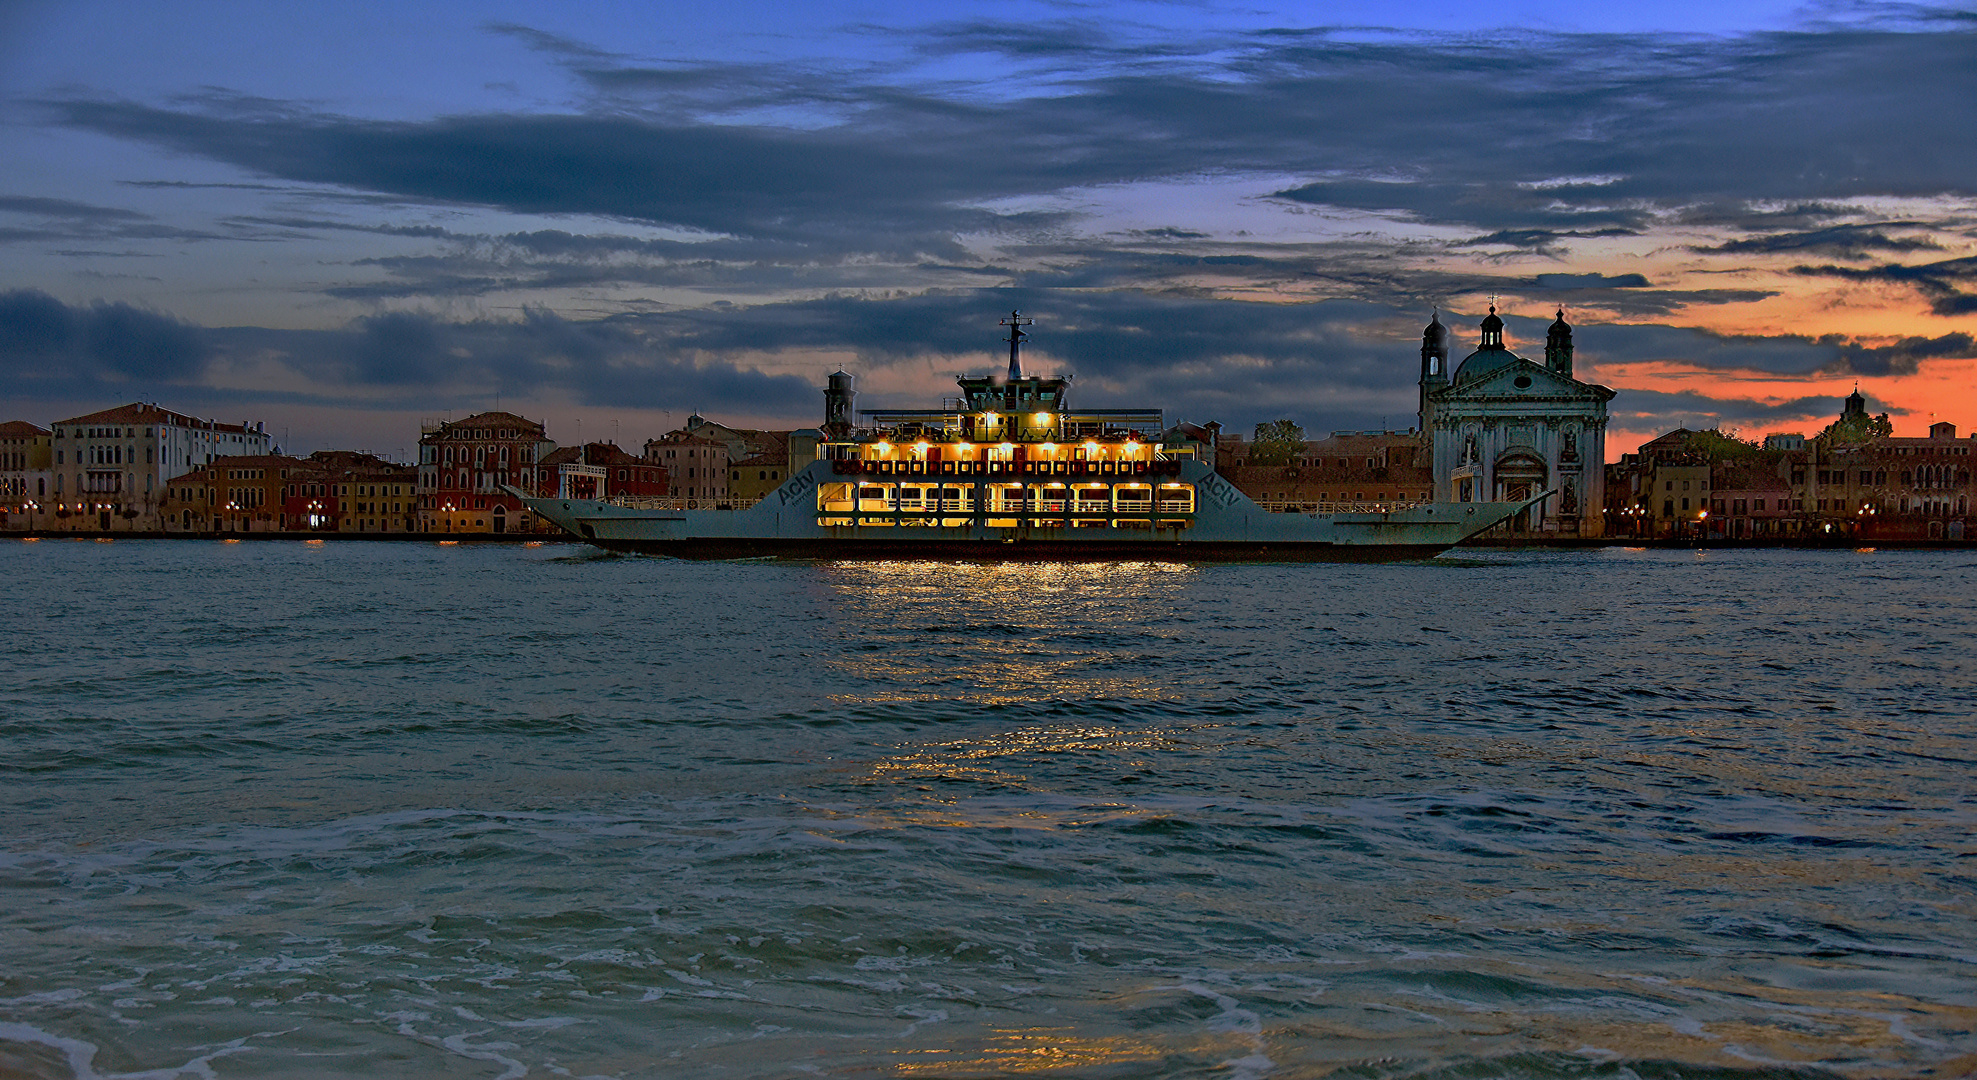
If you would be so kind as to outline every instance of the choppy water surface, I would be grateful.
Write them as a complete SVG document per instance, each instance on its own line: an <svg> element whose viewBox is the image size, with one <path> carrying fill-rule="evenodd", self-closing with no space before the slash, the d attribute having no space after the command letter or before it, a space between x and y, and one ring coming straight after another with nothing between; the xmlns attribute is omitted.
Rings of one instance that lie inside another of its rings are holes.
<svg viewBox="0 0 1977 1080"><path fill-rule="evenodd" d="M6 624L0 676L0 1076L1063 1076L1067 1077L1950 1076L1977 1072L1976 556L1941 552L1504 552L1393 566L980 565L680 562L600 556L588 547L0 542Z"/></svg>

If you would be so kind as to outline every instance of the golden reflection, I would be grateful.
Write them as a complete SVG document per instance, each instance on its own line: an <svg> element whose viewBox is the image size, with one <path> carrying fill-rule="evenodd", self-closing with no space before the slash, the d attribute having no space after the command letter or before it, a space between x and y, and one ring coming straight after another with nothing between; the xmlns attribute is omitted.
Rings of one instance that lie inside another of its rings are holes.
<svg viewBox="0 0 1977 1080"><path fill-rule="evenodd" d="M1068 754L1102 754L1120 770L1128 771L1150 767L1150 760L1119 757L1130 754L1152 755L1176 744L1171 736L1158 732L1124 732L1100 726L1067 726L1016 729L980 737L905 747L871 766L873 778L909 782L921 779L961 779L981 783L1020 784L1027 780L1030 767L1050 757ZM985 822L973 821L966 824L981 825Z"/></svg>
<svg viewBox="0 0 1977 1080"><path fill-rule="evenodd" d="M898 1050L890 1068L899 1075L945 1076L1047 1073L1062 1070L1154 1064L1176 1053L1189 1053L1190 1048L1166 1046L1132 1035L1101 1037L1082 1036L1069 1027L992 1028L981 1046ZM1225 1037L1208 1037L1215 1045L1194 1050L1206 1057L1227 1055L1222 1045L1231 1041Z"/></svg>
<svg viewBox="0 0 1977 1080"><path fill-rule="evenodd" d="M1147 661L1178 650L1175 626L1199 569L1184 563L1156 562L1064 563L981 563L897 561L828 563L821 570L833 595L835 619L874 647L832 655L828 662L868 692L835 698L838 704L928 702L975 706L1086 699L1171 699L1180 691L1165 680L1183 675L1177 666Z"/></svg>

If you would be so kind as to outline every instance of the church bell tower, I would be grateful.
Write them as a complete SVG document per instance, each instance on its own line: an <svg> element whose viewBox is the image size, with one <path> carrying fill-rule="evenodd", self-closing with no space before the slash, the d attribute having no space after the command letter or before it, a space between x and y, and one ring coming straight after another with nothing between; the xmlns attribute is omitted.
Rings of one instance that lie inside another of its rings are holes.
<svg viewBox="0 0 1977 1080"><path fill-rule="evenodd" d="M1558 311L1556 320L1548 330L1545 352L1545 361L1547 368L1568 378L1573 377L1573 348L1570 324L1565 321L1561 307Z"/></svg>
<svg viewBox="0 0 1977 1080"><path fill-rule="evenodd" d="M1425 436L1430 430L1431 394L1448 385L1449 330L1439 321L1437 310L1424 331L1421 352L1419 417L1420 429Z"/></svg>

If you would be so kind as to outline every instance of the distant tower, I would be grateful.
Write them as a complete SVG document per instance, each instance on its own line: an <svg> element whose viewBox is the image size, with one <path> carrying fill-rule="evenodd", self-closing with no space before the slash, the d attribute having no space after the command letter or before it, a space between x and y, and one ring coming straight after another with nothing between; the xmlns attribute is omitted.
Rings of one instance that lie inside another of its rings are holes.
<svg viewBox="0 0 1977 1080"><path fill-rule="evenodd" d="M828 376L828 385L824 391L825 405L824 431L829 438L842 439L853 429L854 404L856 395L854 376L840 369Z"/></svg>
<svg viewBox="0 0 1977 1080"><path fill-rule="evenodd" d="M1573 348L1570 325L1565 321L1561 307L1556 320L1549 328L1545 351L1545 363L1550 370L1568 377L1573 377Z"/></svg>
<svg viewBox="0 0 1977 1080"><path fill-rule="evenodd" d="M1448 385L1449 332L1447 327L1440 323L1437 309L1424 331L1421 352L1419 422L1421 431L1425 434L1431 429L1430 396Z"/></svg>
<svg viewBox="0 0 1977 1080"><path fill-rule="evenodd" d="M1479 351L1505 349L1503 338L1504 323L1496 312L1496 305L1491 303L1489 313L1480 324L1481 338L1478 348Z"/></svg>
<svg viewBox="0 0 1977 1080"><path fill-rule="evenodd" d="M1022 331L1020 327L1033 324L1034 320L1021 317L1019 311L1012 310L1010 317L1001 321L1000 325L1008 326L1011 334L1007 340L1010 347L1009 363L1007 375L1007 380L1012 383L1022 378L1019 352L1021 344L1028 338Z"/></svg>
<svg viewBox="0 0 1977 1080"><path fill-rule="evenodd" d="M1845 400L1844 410L1841 419L1857 418L1864 420L1867 416L1864 396L1860 394L1857 385L1854 390Z"/></svg>

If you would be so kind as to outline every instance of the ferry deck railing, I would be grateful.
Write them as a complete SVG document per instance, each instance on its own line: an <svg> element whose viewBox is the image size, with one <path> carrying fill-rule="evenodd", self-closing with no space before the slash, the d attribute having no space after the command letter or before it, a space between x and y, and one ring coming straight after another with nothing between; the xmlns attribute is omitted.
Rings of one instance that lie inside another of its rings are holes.
<svg viewBox="0 0 1977 1080"><path fill-rule="evenodd" d="M1409 509L1428 504L1420 501L1395 501L1383 502L1361 501L1259 501L1258 505L1264 510L1275 513L1319 514L1356 513L1385 513Z"/></svg>

